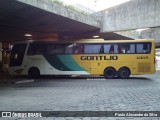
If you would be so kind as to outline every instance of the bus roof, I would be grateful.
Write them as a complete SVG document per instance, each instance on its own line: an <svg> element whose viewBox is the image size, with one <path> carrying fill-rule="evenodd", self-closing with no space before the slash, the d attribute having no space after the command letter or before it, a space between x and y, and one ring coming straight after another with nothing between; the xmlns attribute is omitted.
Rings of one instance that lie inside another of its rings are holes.
<svg viewBox="0 0 160 120"><path fill-rule="evenodd" d="M81 39L79 40L62 41L58 41L44 40L31 40L18 42L14 42L13 44L24 43L30 43L37 42L41 42L44 43L42 42L57 43L121 43L136 42L154 42L154 39L144 39L130 40L111 40L97 39Z"/></svg>

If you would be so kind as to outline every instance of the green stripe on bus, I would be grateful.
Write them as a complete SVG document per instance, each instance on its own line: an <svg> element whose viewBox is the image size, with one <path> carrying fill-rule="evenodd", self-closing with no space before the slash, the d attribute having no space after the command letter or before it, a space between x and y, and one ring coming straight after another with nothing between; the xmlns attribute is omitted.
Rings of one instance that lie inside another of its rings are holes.
<svg viewBox="0 0 160 120"><path fill-rule="evenodd" d="M58 58L62 61L60 62L64 63L65 66L70 69L74 71L87 71L79 65L72 57L73 56L67 55L58 55Z"/></svg>
<svg viewBox="0 0 160 120"><path fill-rule="evenodd" d="M51 66L58 70L63 71L86 71L78 65L70 55L46 55L48 54L44 55L45 59L48 61Z"/></svg>

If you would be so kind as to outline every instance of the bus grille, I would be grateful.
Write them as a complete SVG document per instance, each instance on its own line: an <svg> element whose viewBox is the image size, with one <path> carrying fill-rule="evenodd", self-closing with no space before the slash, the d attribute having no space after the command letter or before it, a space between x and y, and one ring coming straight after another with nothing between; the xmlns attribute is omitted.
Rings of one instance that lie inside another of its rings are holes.
<svg viewBox="0 0 160 120"><path fill-rule="evenodd" d="M138 72L147 72L145 73L150 72L150 63L138 63Z"/></svg>

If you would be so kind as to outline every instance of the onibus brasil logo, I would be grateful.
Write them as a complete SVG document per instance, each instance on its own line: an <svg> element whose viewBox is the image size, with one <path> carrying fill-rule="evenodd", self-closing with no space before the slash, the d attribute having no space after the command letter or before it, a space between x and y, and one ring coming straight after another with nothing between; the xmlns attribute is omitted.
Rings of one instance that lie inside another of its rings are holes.
<svg viewBox="0 0 160 120"><path fill-rule="evenodd" d="M37 112L2 112L2 117L18 117L22 118L29 117L42 117L41 113Z"/></svg>

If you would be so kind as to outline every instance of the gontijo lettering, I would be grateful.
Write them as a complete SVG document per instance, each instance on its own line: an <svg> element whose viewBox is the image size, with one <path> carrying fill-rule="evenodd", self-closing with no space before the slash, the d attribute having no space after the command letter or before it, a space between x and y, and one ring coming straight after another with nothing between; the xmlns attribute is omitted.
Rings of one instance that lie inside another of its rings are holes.
<svg viewBox="0 0 160 120"><path fill-rule="evenodd" d="M118 56L114 55L112 56L81 56L80 59L83 60L118 60Z"/></svg>

